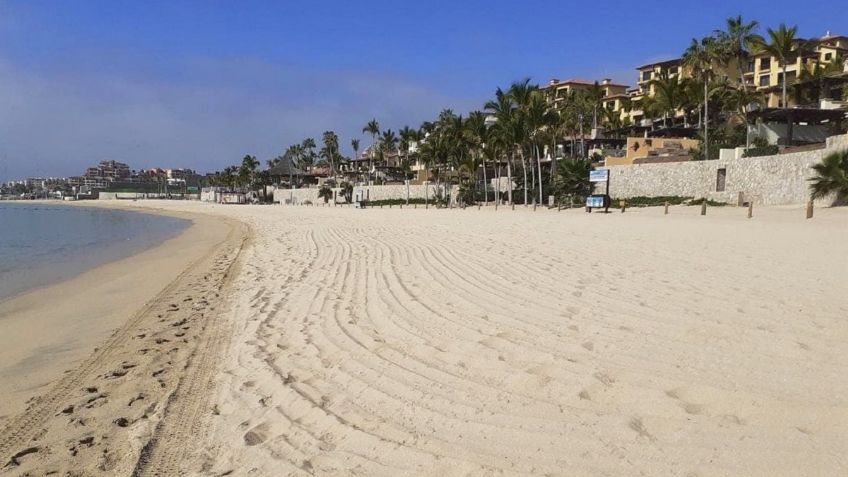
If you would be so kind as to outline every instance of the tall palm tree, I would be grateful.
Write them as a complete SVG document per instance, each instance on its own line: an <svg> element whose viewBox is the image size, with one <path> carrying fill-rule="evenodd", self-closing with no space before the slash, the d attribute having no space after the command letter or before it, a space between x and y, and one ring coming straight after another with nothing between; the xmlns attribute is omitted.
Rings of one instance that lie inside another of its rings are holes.
<svg viewBox="0 0 848 477"><path fill-rule="evenodd" d="M488 188L487 167L485 149L489 140L489 131L486 122L486 115L480 111L472 111L466 120L464 126L468 141L472 151L472 156L475 162L479 160L482 164L483 186L483 192L484 202L488 205ZM476 173L476 166L473 171Z"/></svg>
<svg viewBox="0 0 848 477"><path fill-rule="evenodd" d="M527 167L524 153L524 149L529 142L529 124L527 118L527 111L533 94L538 90L538 86L530 84L530 78L525 79L511 84L508 93L513 100L517 109L516 120L512 125L512 129L513 137L518 147L519 155L521 161L524 180L524 205L527 206L529 198L528 195L528 188Z"/></svg>
<svg viewBox="0 0 848 477"><path fill-rule="evenodd" d="M812 85L810 98L813 102L818 103L822 99L822 95L828 95L826 87L828 77L836 75L843 72L843 67L844 61L841 54L837 54L829 63L822 63L818 61L810 68L802 68L798 78L799 83L799 87Z"/></svg>
<svg viewBox="0 0 848 477"><path fill-rule="evenodd" d="M604 95L604 90L596 80L586 91L586 98L592 107L593 117L592 128L597 130L598 124L598 109L602 106L602 102Z"/></svg>
<svg viewBox="0 0 848 477"><path fill-rule="evenodd" d="M708 105L709 95L709 83L713 76L713 64L720 53L715 37L706 37L700 40L693 39L683 56L683 64L690 68L692 76L703 82L704 88L704 160L709 159L709 109Z"/></svg>
<svg viewBox="0 0 848 477"><path fill-rule="evenodd" d="M334 183L336 180L336 171L335 160L338 154L339 145L338 144L338 136L332 131L325 131L322 136L322 140L324 145L323 152L324 156L330 164L332 173Z"/></svg>
<svg viewBox="0 0 848 477"><path fill-rule="evenodd" d="M782 22L777 29L767 28L768 42L762 38L756 41L755 46L755 51L768 54L776 59L782 71L782 105L784 109L788 107L787 100L787 83L786 72L789 61L793 59L804 50L806 46L805 42L797 37L797 26L788 27Z"/></svg>
<svg viewBox="0 0 848 477"><path fill-rule="evenodd" d="M404 167L409 168L409 152L411 145L411 143L417 141L417 130L406 125L398 131L400 141L399 142L399 149L404 155Z"/></svg>
<svg viewBox="0 0 848 477"><path fill-rule="evenodd" d="M359 157L358 153L360 146L360 141L357 137L351 140L351 146L354 152L354 161L353 163L355 166L357 174L357 177L359 177Z"/></svg>
<svg viewBox="0 0 848 477"><path fill-rule="evenodd" d="M726 30L716 30L715 34L719 41L727 52L729 57L736 60L739 77L739 87L745 88L744 71L743 65L748 58L754 46L762 42L762 37L755 32L759 24L757 21L744 22L740 14L735 17L730 17L726 19Z"/></svg>
<svg viewBox="0 0 848 477"><path fill-rule="evenodd" d="M382 132L380 138L378 142L379 146L379 152L383 159L387 161L387 156L395 152L396 151L399 140L395 132L390 129Z"/></svg>
<svg viewBox="0 0 848 477"><path fill-rule="evenodd" d="M538 177L538 204L543 203L543 184L541 166L541 146L540 141L543 131L551 122L551 116L553 113L550 109L547 101L543 94L537 90L531 96L530 100L527 104L524 117L527 122L527 124L532 152L535 156L537 173L534 176L534 183Z"/></svg>
<svg viewBox="0 0 848 477"><path fill-rule="evenodd" d="M509 204L513 205L513 196L512 163L514 158L515 144L514 129L513 124L517 122L516 113L516 107L514 102L512 96L505 92L501 88L497 88L494 100L487 101L485 105L485 109L494 116L496 121L492 128L492 132L497 141L501 144L506 155L507 169L507 178L509 187L507 191ZM500 181L497 182L499 187Z"/></svg>
<svg viewBox="0 0 848 477"><path fill-rule="evenodd" d="M373 165L375 150L377 146L376 141L377 143L376 136L380 133L380 129L378 121L374 118L368 122L365 127L364 126L361 132L371 134L372 138L372 142L370 158L369 169L369 183L371 178L371 170L373 169Z"/></svg>
<svg viewBox="0 0 848 477"><path fill-rule="evenodd" d="M238 169L238 175L239 183L244 186L249 186L253 181L255 177L256 171L260 163L255 156L245 155L242 160L240 167Z"/></svg>
<svg viewBox="0 0 848 477"><path fill-rule="evenodd" d="M811 166L816 175L810 179L811 183L811 199L821 199L833 194L835 195L835 205L843 205L848 203L848 150L845 150L837 152L831 153L823 159L821 163Z"/></svg>
<svg viewBox="0 0 848 477"><path fill-rule="evenodd" d="M663 126L668 127L667 120L669 113L673 116L683 107L684 101L684 90L685 86L684 82L679 79L679 76L669 76L667 72L664 72L657 77L651 80L650 83L655 89L655 93L653 97L658 111L663 115Z"/></svg>

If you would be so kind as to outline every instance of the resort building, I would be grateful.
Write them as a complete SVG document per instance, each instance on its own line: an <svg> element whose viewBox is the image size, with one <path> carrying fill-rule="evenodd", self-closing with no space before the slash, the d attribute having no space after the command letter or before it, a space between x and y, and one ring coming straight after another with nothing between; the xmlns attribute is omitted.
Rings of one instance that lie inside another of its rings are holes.
<svg viewBox="0 0 848 477"><path fill-rule="evenodd" d="M821 107L820 99L828 99L839 101L846 101L844 87L848 82L848 64L844 63L848 55L848 36L831 36L829 32L824 37L811 40L798 40L802 47L801 52L786 66L787 96L787 106L792 107L798 106ZM751 57L747 62L744 74L746 85L755 88L766 95L766 108L782 108L783 69L778 59L767 54L758 54Z"/></svg>

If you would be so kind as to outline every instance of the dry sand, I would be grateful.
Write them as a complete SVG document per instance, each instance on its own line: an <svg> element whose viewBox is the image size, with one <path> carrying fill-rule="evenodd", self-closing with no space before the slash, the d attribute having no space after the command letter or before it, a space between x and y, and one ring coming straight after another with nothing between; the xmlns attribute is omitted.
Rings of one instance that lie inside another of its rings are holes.
<svg viewBox="0 0 848 477"><path fill-rule="evenodd" d="M146 338L124 340L153 350L154 359L130 349L111 353L112 367L75 386L95 385L110 402L90 410L83 394L55 405L82 404L67 414L44 416L47 441L3 470L12 474L67 469L114 474L289 475L845 475L848 471L848 263L848 210L818 210L814 220L804 220L802 208L758 209L750 221L742 208L713 209L703 218L697 208L633 209L624 214L515 210L418 210L264 206L214 206L206 204L140 202L128 205L209 214L249 224L253 239L236 258L234 246L209 276L214 278L231 269L231 278L214 285L227 299L210 323L174 352L176 362ZM136 387L150 380L151 359L165 368L165 394L146 389L143 403L129 403ZM101 417L81 427L74 422L118 401L126 428ZM156 337L173 340L161 349L175 346L170 314L162 325L150 319ZM179 297L212 292L188 287L178 296L160 300L161 315ZM23 440L0 449L0 460L33 445ZM109 376L124 361L135 366L125 376Z"/></svg>

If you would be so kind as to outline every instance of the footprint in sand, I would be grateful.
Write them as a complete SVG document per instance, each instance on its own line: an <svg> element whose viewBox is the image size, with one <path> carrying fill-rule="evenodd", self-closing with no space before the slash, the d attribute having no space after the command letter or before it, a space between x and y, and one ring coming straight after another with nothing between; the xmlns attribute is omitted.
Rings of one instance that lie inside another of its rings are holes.
<svg viewBox="0 0 848 477"><path fill-rule="evenodd" d="M264 423L256 426L244 434L243 438L246 446L254 446L262 443L266 441L268 437L267 434L268 428L268 424Z"/></svg>

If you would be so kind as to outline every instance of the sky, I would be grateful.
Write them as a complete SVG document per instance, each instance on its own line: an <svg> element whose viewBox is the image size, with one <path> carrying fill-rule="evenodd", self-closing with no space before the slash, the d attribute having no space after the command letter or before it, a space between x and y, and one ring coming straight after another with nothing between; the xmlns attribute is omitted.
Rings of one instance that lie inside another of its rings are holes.
<svg viewBox="0 0 848 477"><path fill-rule="evenodd" d="M552 78L612 79L634 85L637 65L679 56L691 40L723 27L726 17L739 14L764 26L797 25L801 36L821 36L827 31L848 35L848 10L842 0L790 1L786 0L601 2L476 0L414 1L160 1L87 0L81 1L0 0L0 181L26 177L81 175L86 167L108 158L126 162L134 169L153 167L189 167L205 173L238 163L245 154L256 155L263 163L308 136L320 141L322 131L333 130L339 135L343 153L351 154L350 139L360 138L364 147L370 138L360 132L367 121L375 117L383 129L417 126L449 107L459 114L480 108L496 89L526 77L543 84Z"/></svg>

